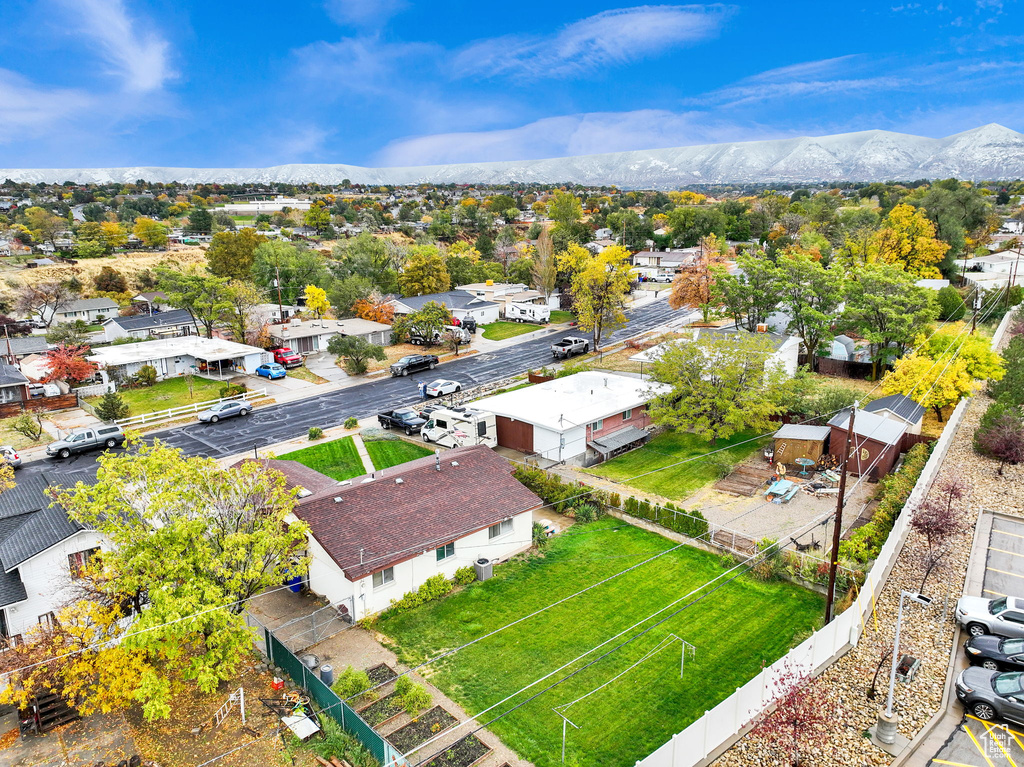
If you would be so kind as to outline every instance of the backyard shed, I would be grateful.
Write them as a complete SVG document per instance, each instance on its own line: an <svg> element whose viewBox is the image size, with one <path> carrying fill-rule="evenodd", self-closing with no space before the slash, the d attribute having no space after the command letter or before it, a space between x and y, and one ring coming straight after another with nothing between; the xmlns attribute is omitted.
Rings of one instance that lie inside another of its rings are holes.
<svg viewBox="0 0 1024 767"><path fill-rule="evenodd" d="M801 424L788 424L781 427L774 435L774 453L773 462L793 465L798 457L816 461L828 451L828 445L831 432L831 428L827 426L816 426Z"/></svg>
<svg viewBox="0 0 1024 767"><path fill-rule="evenodd" d="M855 419L848 471L858 476L866 473L879 478L886 475L897 461L907 428L906 424L863 410L857 410ZM828 421L832 431L830 439L830 453L842 459L845 453L850 415L849 410L844 410Z"/></svg>

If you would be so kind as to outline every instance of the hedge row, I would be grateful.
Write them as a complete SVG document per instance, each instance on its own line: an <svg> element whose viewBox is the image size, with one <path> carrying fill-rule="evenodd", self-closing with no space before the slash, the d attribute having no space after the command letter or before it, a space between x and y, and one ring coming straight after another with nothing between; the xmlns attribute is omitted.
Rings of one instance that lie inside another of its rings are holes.
<svg viewBox="0 0 1024 767"><path fill-rule="evenodd" d="M921 443L912 447L907 453L899 470L889 474L881 480L878 505L870 522L854 531L840 546L840 558L865 564L876 558L879 553L920 476L929 458L933 443Z"/></svg>
<svg viewBox="0 0 1024 767"><path fill-rule="evenodd" d="M558 512L571 516L582 522L588 522L601 516L609 502L609 496L605 491L577 482L567 482L543 470L529 467L517 467L513 472L514 477Z"/></svg>
<svg viewBox="0 0 1024 767"><path fill-rule="evenodd" d="M709 528L708 523L699 510L695 510L688 512L670 502L663 505L653 504L645 499L639 501L633 497L628 497L621 509L627 514L654 522L674 531L692 538L699 538L707 533Z"/></svg>

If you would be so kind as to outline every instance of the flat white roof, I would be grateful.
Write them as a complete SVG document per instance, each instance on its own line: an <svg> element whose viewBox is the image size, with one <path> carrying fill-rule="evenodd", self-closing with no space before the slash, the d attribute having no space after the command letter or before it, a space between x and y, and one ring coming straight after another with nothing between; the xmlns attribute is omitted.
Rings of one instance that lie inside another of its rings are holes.
<svg viewBox="0 0 1024 767"><path fill-rule="evenodd" d="M92 350L92 360L104 366L117 366L178 356L191 356L207 361L213 361L238 358L253 354L264 354L264 349L217 338L212 339L196 336L179 337L97 348Z"/></svg>
<svg viewBox="0 0 1024 767"><path fill-rule="evenodd" d="M641 379L602 371L587 371L482 399L471 404L475 408L556 431L562 431L589 423L645 404L659 394L669 391L671 387Z"/></svg>

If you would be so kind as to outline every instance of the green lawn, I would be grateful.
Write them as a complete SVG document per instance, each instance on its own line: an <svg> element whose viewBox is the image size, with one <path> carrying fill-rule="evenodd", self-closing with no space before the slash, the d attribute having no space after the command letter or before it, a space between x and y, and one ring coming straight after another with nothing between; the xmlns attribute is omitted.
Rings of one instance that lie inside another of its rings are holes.
<svg viewBox="0 0 1024 767"><path fill-rule="evenodd" d="M731 462L738 463L761 447L762 441L756 441L736 446L754 435L747 433L740 434L726 440L719 440L713 449L709 444L690 433L678 432L664 432L654 438L643 447L586 470L590 473L627 484L638 489L673 499L680 499L717 479L718 475L711 459L694 460L626 483L632 477L680 462L692 457L731 445L737 445L720 454L728 456Z"/></svg>
<svg viewBox="0 0 1024 767"><path fill-rule="evenodd" d="M194 376L192 380L192 396L184 377L171 378L159 381L152 386L134 389L119 389L118 392L130 408L130 416L156 412L176 407L205 402L218 399L225 384ZM85 401L95 406L102 397L89 397Z"/></svg>
<svg viewBox="0 0 1024 767"><path fill-rule="evenodd" d="M552 310L550 314L550 322L556 324L570 322L576 319L576 317L572 312L557 310Z"/></svg>
<svg viewBox="0 0 1024 767"><path fill-rule="evenodd" d="M505 712L509 714L488 725L510 748L540 767L560 766L562 720L551 709L576 700L624 672L622 677L563 711L580 729L568 729L566 756L579 764L621 767L636 763L787 651L821 614L822 597L786 582L759 582L742 575L675 616L667 617L694 599L686 594L726 571L718 557L685 546L436 663L427 673L432 683L474 715L671 604L680 602L657 617L668 619L641 637L637 632L655 625L649 621L482 717L485 722ZM377 627L397 645L401 662L415 663L481 636L675 545L661 537L611 519L576 527L551 541L545 555L498 565L491 580L473 584L450 598L381 620ZM632 670L626 670L672 633L696 646L696 656L686 655L684 679L680 680L680 644L675 640ZM570 679L566 676L631 637L639 637ZM526 699L559 680L566 680L527 703Z"/></svg>
<svg viewBox="0 0 1024 767"><path fill-rule="evenodd" d="M365 471L352 437L345 437L340 439L314 445L279 456L280 459L295 461L339 481L363 475Z"/></svg>
<svg viewBox="0 0 1024 767"><path fill-rule="evenodd" d="M483 337L489 340L503 340L538 330L541 326L534 324L498 321L483 326Z"/></svg>
<svg viewBox="0 0 1024 767"><path fill-rule="evenodd" d="M384 469L430 455L433 451L422 446L401 440L378 440L374 441L364 441L364 445L376 469Z"/></svg>
<svg viewBox="0 0 1024 767"><path fill-rule="evenodd" d="M320 376L311 371L304 365L287 370L287 375L298 379L310 382L314 384L319 384L328 383L327 379Z"/></svg>

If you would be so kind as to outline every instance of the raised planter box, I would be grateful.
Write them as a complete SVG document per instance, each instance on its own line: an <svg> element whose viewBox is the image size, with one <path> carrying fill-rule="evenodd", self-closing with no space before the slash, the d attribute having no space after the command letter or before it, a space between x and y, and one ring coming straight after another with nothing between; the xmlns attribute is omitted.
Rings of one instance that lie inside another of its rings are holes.
<svg viewBox="0 0 1024 767"><path fill-rule="evenodd" d="M374 728L384 726L405 712L395 692L368 705L357 712L367 724Z"/></svg>
<svg viewBox="0 0 1024 767"><path fill-rule="evenodd" d="M381 663L367 670L366 672L371 684L375 686L395 680L398 674L385 663Z"/></svg>
<svg viewBox="0 0 1024 767"><path fill-rule="evenodd" d="M427 763L426 767L470 767L483 759L490 753L490 749L474 735L470 734L457 742Z"/></svg>
<svg viewBox="0 0 1024 767"><path fill-rule="evenodd" d="M458 723L458 719L440 706L435 706L417 717L411 722L388 735L387 739L400 753L407 753L442 732Z"/></svg>

